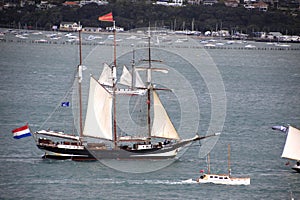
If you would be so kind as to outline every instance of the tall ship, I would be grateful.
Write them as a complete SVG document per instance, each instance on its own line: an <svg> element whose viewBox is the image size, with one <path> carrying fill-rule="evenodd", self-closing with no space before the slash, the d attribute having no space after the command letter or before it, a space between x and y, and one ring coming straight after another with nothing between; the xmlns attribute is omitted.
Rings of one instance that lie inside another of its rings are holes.
<svg viewBox="0 0 300 200"><path fill-rule="evenodd" d="M167 73L168 69L157 68L152 66L155 61L151 59L151 52L150 31L149 29L147 59L144 61L148 63L146 67L136 67L133 61L131 72L125 67L118 83L117 70L116 47L116 32L114 28L114 50L113 61L112 65L104 64L103 72L98 80L92 74L90 77L87 107L84 124L83 122L82 95L81 87L83 68L81 58L77 70L78 97L73 97L73 99L78 99L78 116L73 116L78 120L74 120L76 129L79 133L78 136L73 136L60 132L56 132L48 130L41 130L34 133L36 136L41 135L52 136L58 138L63 138L63 141L56 143L50 139L36 138L37 146L46 152L45 156L60 158L71 158L76 160L95 159L123 159L127 160L134 159L168 159L175 158L179 152L185 147L196 141L217 135L215 134L204 136L195 135L194 137L187 139L181 139L168 114L159 96L158 91L166 92L170 92L170 89L156 87L152 82L152 72L155 71ZM118 110L117 101L125 96L136 96L140 99L145 99L140 101L144 110L139 111L141 115L144 115L143 121L146 122L146 131L141 131L124 133L121 128L117 126L118 112L124 112L122 109ZM141 78L138 71L142 71L145 75L145 82ZM127 86L126 89L119 87L121 84ZM71 142L65 140L72 140Z"/></svg>
<svg viewBox="0 0 300 200"><path fill-rule="evenodd" d="M86 147L92 155L98 159L123 159L127 160L134 159L166 159L175 158L181 149L194 142L211 136L215 136L215 134L203 137L197 135L188 139L181 139L168 114L159 96L158 91L167 92L172 91L167 88L160 88L155 86L152 82L152 71L167 73L169 69L153 67L154 63L159 61L151 59L151 53L150 30L149 29L147 59L144 59L148 66L135 66L133 61L131 74L124 67L120 80L118 84L116 56L114 54L114 61L111 66L105 66L108 72L106 76L102 74L99 80L91 76L90 81L88 104L83 132L83 136L96 138L101 141L97 143L87 143ZM137 96L142 99L140 103L144 105L145 110L141 112L146 122L146 131L137 130L137 132L123 133L121 129L117 127L117 112L120 112L116 103L118 99L124 98L124 95ZM144 72L146 81L142 82L139 74L140 70ZM130 90L119 89L119 84L127 85ZM108 78L102 78L103 76Z"/></svg>

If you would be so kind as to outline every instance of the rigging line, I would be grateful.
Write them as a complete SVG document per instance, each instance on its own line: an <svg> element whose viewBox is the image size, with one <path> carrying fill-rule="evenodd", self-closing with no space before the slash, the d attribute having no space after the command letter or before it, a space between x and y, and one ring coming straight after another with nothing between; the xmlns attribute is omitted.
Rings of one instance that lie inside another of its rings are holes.
<svg viewBox="0 0 300 200"><path fill-rule="evenodd" d="M99 47L97 46L94 48L93 48L83 60L83 62L87 60L90 55Z"/></svg>
<svg viewBox="0 0 300 200"><path fill-rule="evenodd" d="M61 105L61 102L65 99L66 99L67 96L69 96L73 89L73 86L71 87L70 88L60 100L55 108L52 112L48 117L42 124L39 128L40 130L46 123L53 115L58 109Z"/></svg>
<svg viewBox="0 0 300 200"><path fill-rule="evenodd" d="M199 144L193 144L188 147L201 147L203 145Z"/></svg>
<svg viewBox="0 0 300 200"><path fill-rule="evenodd" d="M135 117L140 118L140 112L142 109L143 96L139 96L135 98L137 98L135 101L134 106L131 110L130 108L128 109L132 111L129 113L132 118L133 114ZM139 125L136 125L135 131L140 131ZM136 114L137 113L139 114ZM134 115L135 114L137 115Z"/></svg>

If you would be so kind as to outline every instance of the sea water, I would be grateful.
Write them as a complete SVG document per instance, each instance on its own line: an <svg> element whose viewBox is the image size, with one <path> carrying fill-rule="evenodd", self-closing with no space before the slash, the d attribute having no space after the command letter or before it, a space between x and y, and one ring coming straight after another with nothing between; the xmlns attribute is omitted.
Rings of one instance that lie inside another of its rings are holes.
<svg viewBox="0 0 300 200"><path fill-rule="evenodd" d="M49 115L72 84L71 80L74 75L74 71L79 62L78 55L78 48L76 44L61 42L39 43L31 42L38 38L26 40L15 39L12 33L9 39L0 42L1 49L0 64L1 83L0 88L1 99L0 108L1 113L0 122L1 129L0 152L0 199L7 199L268 199L288 199L292 196L296 199L300 198L300 175L290 170L292 162L286 166L287 160L280 158L285 139L285 134L271 130L272 125L283 125L290 124L296 127L300 128L300 106L299 102L300 94L300 79L299 50L281 50L233 48L212 49L194 48L188 45L173 43L174 48L179 47L191 52L205 51L212 59L221 76L226 96L225 102L226 108L225 118L220 137L214 146L210 154L211 171L217 173L227 173L227 144L231 145L230 161L233 176L246 176L251 178L251 186L234 186L203 184L198 184L190 180L199 177L199 170L207 169L206 159L198 154L199 144L194 144L178 159L170 165L162 169L149 173L128 173L112 169L99 162L82 162L47 160L42 159L43 152L36 147L32 137L16 140L12 138L11 130L23 125L28 122L32 131L36 131ZM211 109L210 92L204 81L196 78L187 72L184 77L189 76L192 83L198 84L199 91L193 87L202 105L198 105L201 112L199 131L205 133L209 130ZM101 43L94 43L83 45L84 64L95 67L101 66L103 62L112 62L112 49L110 45L105 46ZM171 106L170 117L178 128L179 120ZM133 47L129 44L125 49L118 52L121 56ZM268 45L260 43L255 46ZM102 50L102 54L94 54ZM292 47L298 47L296 43Z"/></svg>

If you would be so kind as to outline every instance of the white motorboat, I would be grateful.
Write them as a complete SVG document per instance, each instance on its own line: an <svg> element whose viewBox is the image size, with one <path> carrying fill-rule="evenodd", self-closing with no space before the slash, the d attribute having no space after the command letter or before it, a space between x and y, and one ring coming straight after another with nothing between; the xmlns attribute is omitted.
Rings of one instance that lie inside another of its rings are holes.
<svg viewBox="0 0 300 200"><path fill-rule="evenodd" d="M234 185L250 185L250 177L233 177L231 176L230 161L230 145L228 145L228 174L211 174L210 171L210 164L209 153L207 158L208 162L208 173L206 174L203 173L200 177L196 179L196 182L201 183L211 183L215 184ZM205 172L201 170L201 172L199 173Z"/></svg>

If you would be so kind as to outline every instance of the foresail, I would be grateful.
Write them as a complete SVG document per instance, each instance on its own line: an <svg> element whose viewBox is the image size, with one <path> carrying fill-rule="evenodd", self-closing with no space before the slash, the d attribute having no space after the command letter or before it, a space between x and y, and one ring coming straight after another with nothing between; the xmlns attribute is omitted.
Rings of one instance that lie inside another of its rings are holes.
<svg viewBox="0 0 300 200"><path fill-rule="evenodd" d="M132 78L131 74L125 65L124 67L123 65L123 69L122 74L120 78L120 84L126 85L127 86L131 86Z"/></svg>
<svg viewBox="0 0 300 200"><path fill-rule="evenodd" d="M145 85L142 80L138 72L136 70L135 74L136 78L135 76L136 80L135 86L139 88L145 88Z"/></svg>
<svg viewBox="0 0 300 200"><path fill-rule="evenodd" d="M104 67L99 79L99 83L104 85L111 86L113 85L112 76L112 71L108 64L104 63Z"/></svg>
<svg viewBox="0 0 300 200"><path fill-rule="evenodd" d="M180 138L168 115L161 102L156 92L154 90L153 92L153 96L154 118L151 132L151 136L156 137L166 138L170 139L174 139L179 140Z"/></svg>
<svg viewBox="0 0 300 200"><path fill-rule="evenodd" d="M300 141L300 130L297 129L291 126L289 126L286 141L282 155L283 158L286 158L294 160L300 160L300 147L299 149Z"/></svg>
<svg viewBox="0 0 300 200"><path fill-rule="evenodd" d="M90 79L90 84L88 104L85 123L83 135L110 140L112 140L112 95L101 85L92 77Z"/></svg>
<svg viewBox="0 0 300 200"><path fill-rule="evenodd" d="M127 85L125 86L130 86L131 88L132 84L132 75L129 71L126 66L123 66L123 69L122 74L120 78L120 84ZM135 70L134 74L135 78L135 87L141 88L145 88L145 86L139 74Z"/></svg>

